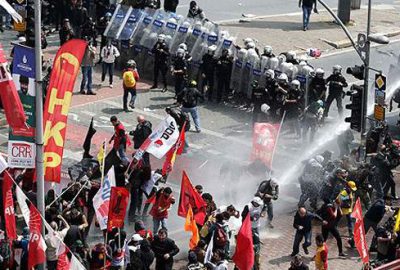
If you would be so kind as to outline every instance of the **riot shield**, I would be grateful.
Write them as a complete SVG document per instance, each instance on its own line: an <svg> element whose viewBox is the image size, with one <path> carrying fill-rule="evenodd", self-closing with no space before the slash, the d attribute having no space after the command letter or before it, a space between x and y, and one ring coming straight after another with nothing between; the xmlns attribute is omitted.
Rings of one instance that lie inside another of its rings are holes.
<svg viewBox="0 0 400 270"><path fill-rule="evenodd" d="M217 49L215 53L216 57L220 57L223 49L227 49L232 52L233 50L235 40L236 42L236 37L234 36L230 36L229 32L227 31L220 31L218 41Z"/></svg>
<svg viewBox="0 0 400 270"><path fill-rule="evenodd" d="M259 69L259 67L255 67L257 63L259 66L259 57L255 50L253 49L249 49L247 53L247 57L245 61L245 67L243 71L241 88L245 96L250 99L252 90L251 83L253 69Z"/></svg>
<svg viewBox="0 0 400 270"><path fill-rule="evenodd" d="M141 22L143 17L145 13L142 10L138 9L132 9L131 13L129 15L128 19L123 27L121 32L119 36L118 37L119 40L131 40L135 33L135 32L138 28L139 22Z"/></svg>
<svg viewBox="0 0 400 270"><path fill-rule="evenodd" d="M163 33L166 37L165 36L166 44L167 44L169 48L171 48L172 42L178 27L179 19L179 17L172 17L167 20Z"/></svg>
<svg viewBox="0 0 400 270"><path fill-rule="evenodd" d="M140 21L138 22L138 26L132 37L131 36L132 43L138 51L139 49L140 51L140 41L145 34L145 29L147 29L148 25L153 21L153 17L155 16L156 11L152 9L147 9L144 11Z"/></svg>
<svg viewBox="0 0 400 270"><path fill-rule="evenodd" d="M128 19L132 9L131 7L122 5L117 5L116 9L110 21L110 22L105 30L104 35L109 38L113 39L117 39L121 31L123 26Z"/></svg>
<svg viewBox="0 0 400 270"><path fill-rule="evenodd" d="M177 52L176 51L181 43L185 43L191 27L191 25L193 22L193 20L191 19L186 18L179 26L173 38L172 39L170 46L170 50L171 54L175 54Z"/></svg>
<svg viewBox="0 0 400 270"><path fill-rule="evenodd" d="M261 61L260 57L257 56L254 60L252 69L249 83L250 97L251 99L252 89L251 84L255 81L257 81L259 86L262 86L263 74L261 66ZM265 84L265 78L264 80L264 86Z"/></svg>
<svg viewBox="0 0 400 270"><path fill-rule="evenodd" d="M243 69L244 71L245 61L247 57L247 50L245 49L241 49L236 52L236 58L235 58L232 70L231 81L231 89L233 89L236 93L240 93Z"/></svg>
<svg viewBox="0 0 400 270"><path fill-rule="evenodd" d="M190 52L192 51L194 46L199 38L201 37L203 30L201 21L195 21L190 30L189 29L189 34L187 35L186 42L187 47Z"/></svg>

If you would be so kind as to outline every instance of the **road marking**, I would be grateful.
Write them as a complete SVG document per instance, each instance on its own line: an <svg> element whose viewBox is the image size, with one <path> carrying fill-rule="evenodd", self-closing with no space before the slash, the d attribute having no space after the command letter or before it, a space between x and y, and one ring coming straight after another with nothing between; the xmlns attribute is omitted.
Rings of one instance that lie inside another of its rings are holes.
<svg viewBox="0 0 400 270"><path fill-rule="evenodd" d="M205 166L208 162L208 160L207 160L199 166L198 169L200 169Z"/></svg>
<svg viewBox="0 0 400 270"><path fill-rule="evenodd" d="M79 111L82 113L92 117L97 115L96 114L96 113L85 110L81 110L83 111Z"/></svg>
<svg viewBox="0 0 400 270"><path fill-rule="evenodd" d="M222 139L228 140L237 143L250 147L251 147L251 143L249 141L245 141L237 138L227 136L221 133L206 129L202 128L202 133ZM152 117L161 120L162 120L166 117L155 113L150 112L135 108L135 109L132 110L137 113ZM121 104L111 100L105 100L101 101L99 101L114 107L121 107Z"/></svg>

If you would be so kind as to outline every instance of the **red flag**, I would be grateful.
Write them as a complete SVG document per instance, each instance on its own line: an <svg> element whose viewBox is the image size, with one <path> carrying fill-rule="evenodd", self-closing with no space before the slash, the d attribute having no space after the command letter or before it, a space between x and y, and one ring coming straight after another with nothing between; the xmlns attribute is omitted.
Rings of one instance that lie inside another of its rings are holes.
<svg viewBox="0 0 400 270"><path fill-rule="evenodd" d="M80 65L86 49L87 43L82 40L75 39L67 42L60 47L55 58L49 84L44 107L44 115L43 119L44 131L44 158L45 180L59 183L61 179L61 168L66 132L68 113L72 97L72 93L76 78L80 70Z"/></svg>
<svg viewBox="0 0 400 270"><path fill-rule="evenodd" d="M275 147L278 136L280 124L260 123L255 123L253 133L253 145L251 155L251 161L258 160L263 162L267 166L272 169L272 161Z"/></svg>
<svg viewBox="0 0 400 270"><path fill-rule="evenodd" d="M28 253L28 269L33 269L31 268L37 265L46 262L45 249L45 245L41 233L42 226L42 222L39 211L37 209L32 203L30 209L30 218L29 223L30 235L30 239L28 247L29 252Z"/></svg>
<svg viewBox="0 0 400 270"><path fill-rule="evenodd" d="M250 214L248 214L244 220L240 229L237 236L237 241L235 253L232 258L233 261L237 267L241 270L252 270L254 263L254 255L252 230L250 218Z"/></svg>
<svg viewBox="0 0 400 270"><path fill-rule="evenodd" d="M67 249L66 251L62 253L62 254L58 256L57 269L58 270L70 270L70 262L67 256Z"/></svg>
<svg viewBox="0 0 400 270"><path fill-rule="evenodd" d="M183 126L178 139L174 146L168 151L166 157L162 170L162 174L165 175L170 172L171 172L176 160L176 155L181 155L183 151L185 143L185 131L186 121Z"/></svg>
<svg viewBox="0 0 400 270"><path fill-rule="evenodd" d="M183 171L181 186L180 198L179 202L178 211L178 216L184 217L186 218L189 206L192 208L196 222L197 224L202 225L204 224L204 220L206 215L206 204L200 194L196 191L187 175L185 171Z"/></svg>
<svg viewBox="0 0 400 270"><path fill-rule="evenodd" d="M107 224L108 231L110 231L114 228L122 228L124 224L124 222L126 211L129 201L129 197L130 193L129 192L126 188L122 187L112 187L111 190L111 194L109 207L108 222L108 226Z"/></svg>
<svg viewBox="0 0 400 270"><path fill-rule="evenodd" d="M22 129L26 128L26 118L22 103L20 99L15 85L11 75L8 71L7 67L7 63L2 46L0 45L0 95L2 103L6 117L8 123L12 129Z"/></svg>
<svg viewBox="0 0 400 270"><path fill-rule="evenodd" d="M3 184L3 199L4 213L6 232L7 235L10 240L14 240L17 239L16 226L16 222L14 210L14 203L13 199L12 192L13 181L11 176L8 171L5 171L4 175Z"/></svg>
<svg viewBox="0 0 400 270"><path fill-rule="evenodd" d="M369 262L369 256L366 238L364 225L363 221L362 206L361 208L360 198L358 198L353 209L352 216L352 217L356 219L354 227L354 238L355 244L362 260L365 263Z"/></svg>

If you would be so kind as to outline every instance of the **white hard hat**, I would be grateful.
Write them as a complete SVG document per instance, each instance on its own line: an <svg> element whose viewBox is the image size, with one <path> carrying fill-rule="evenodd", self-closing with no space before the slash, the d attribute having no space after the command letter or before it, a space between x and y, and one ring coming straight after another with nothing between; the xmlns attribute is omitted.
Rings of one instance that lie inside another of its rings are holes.
<svg viewBox="0 0 400 270"><path fill-rule="evenodd" d="M295 86L300 87L301 84L300 83L298 80L292 80L291 83L292 86Z"/></svg>
<svg viewBox="0 0 400 270"><path fill-rule="evenodd" d="M280 81L283 81L288 82L288 77L285 73L281 73L278 77L279 82Z"/></svg>
<svg viewBox="0 0 400 270"><path fill-rule="evenodd" d="M265 73L265 74L270 76L272 79L275 75L275 74L274 70L270 69L268 69Z"/></svg>
<svg viewBox="0 0 400 270"><path fill-rule="evenodd" d="M178 48L182 49L186 51L187 51L187 45L184 43L180 43L182 44L179 44Z"/></svg>
<svg viewBox="0 0 400 270"><path fill-rule="evenodd" d="M249 38L246 38L243 40L245 45L246 45L251 42L253 42L253 39L248 37Z"/></svg>
<svg viewBox="0 0 400 270"><path fill-rule="evenodd" d="M24 36L20 36L18 39L18 42L21 43L26 42L26 38Z"/></svg>
<svg viewBox="0 0 400 270"><path fill-rule="evenodd" d="M320 155L317 155L315 158L316 161L321 164L324 160L324 157Z"/></svg>
<svg viewBox="0 0 400 270"><path fill-rule="evenodd" d="M339 65L334 65L333 67L333 71L341 71L342 69L343 68Z"/></svg>
<svg viewBox="0 0 400 270"><path fill-rule="evenodd" d="M185 54L185 50L181 49L183 48L178 48L176 54L176 55L180 56L179 55L183 56Z"/></svg>
<svg viewBox="0 0 400 270"><path fill-rule="evenodd" d="M261 105L261 110L263 113L267 113L270 108L270 106L269 105L264 103L264 104Z"/></svg>
<svg viewBox="0 0 400 270"><path fill-rule="evenodd" d="M165 40L165 35L163 34L159 34L158 36L158 40Z"/></svg>
<svg viewBox="0 0 400 270"><path fill-rule="evenodd" d="M251 49L255 48L255 43L254 42L250 42L247 44L247 48L250 49Z"/></svg>
<svg viewBox="0 0 400 270"><path fill-rule="evenodd" d="M132 241L137 242L141 241L144 239L138 234L134 234L131 239Z"/></svg>
<svg viewBox="0 0 400 270"><path fill-rule="evenodd" d="M257 196L252 199L252 203L255 203L259 205L259 206L263 206L263 200L259 197Z"/></svg>
<svg viewBox="0 0 400 270"><path fill-rule="evenodd" d="M267 54L272 53L273 49L271 46L268 45L264 47L264 53L269 53Z"/></svg>
<svg viewBox="0 0 400 270"><path fill-rule="evenodd" d="M208 51L215 52L217 48L217 46L216 45L212 45L208 47Z"/></svg>
<svg viewBox="0 0 400 270"><path fill-rule="evenodd" d="M324 74L325 73L323 69L321 68L317 68L315 71L316 74Z"/></svg>
<svg viewBox="0 0 400 270"><path fill-rule="evenodd" d="M296 53L293 51L289 51L287 54L287 60L297 59L296 58Z"/></svg>

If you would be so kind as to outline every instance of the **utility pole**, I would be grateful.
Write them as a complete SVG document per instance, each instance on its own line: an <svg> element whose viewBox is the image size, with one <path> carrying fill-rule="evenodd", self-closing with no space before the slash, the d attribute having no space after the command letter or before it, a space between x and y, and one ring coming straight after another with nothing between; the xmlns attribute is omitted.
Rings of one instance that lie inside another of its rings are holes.
<svg viewBox="0 0 400 270"><path fill-rule="evenodd" d="M45 215L44 186L44 175L43 142L43 101L42 78L42 55L41 32L41 0L34 0L34 11L35 23L34 27L35 39L35 70L36 72L35 77L36 99L36 132L35 136L36 146L36 160L35 164L36 168L37 194L37 207L43 218ZM38 265L38 269L42 270L45 269L45 263L42 265ZM42 233L43 239L45 236L45 229L42 225Z"/></svg>
<svg viewBox="0 0 400 270"><path fill-rule="evenodd" d="M370 35L371 16L371 12L372 0L368 0L368 6L367 31L363 41L366 43L364 44L356 44L353 38L348 30L341 20L338 17L329 7L323 0L317 0L332 16L341 27L350 41L353 47L359 56L364 66L364 87L362 97L361 118L361 143L364 147L366 143L366 134L368 106L369 77L369 71L370 69L378 71L370 67L370 47L371 41L380 44L388 44L390 40L386 37L378 34Z"/></svg>

